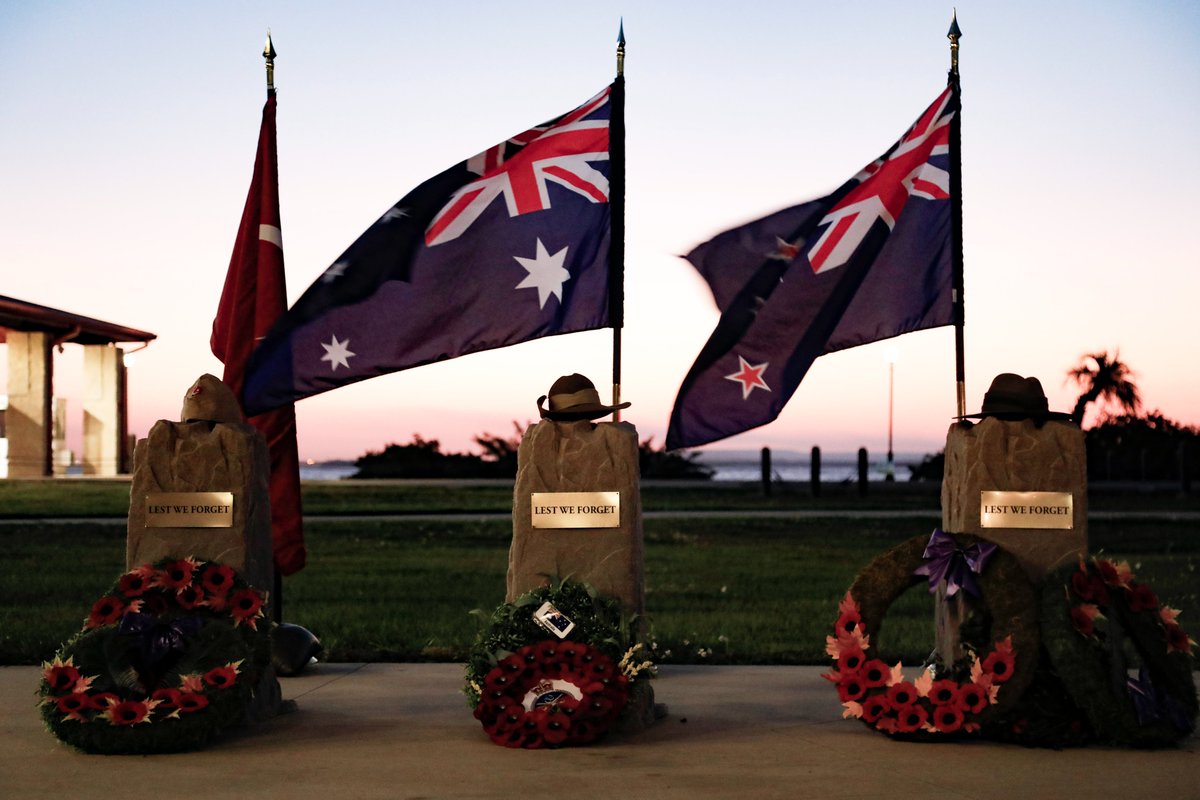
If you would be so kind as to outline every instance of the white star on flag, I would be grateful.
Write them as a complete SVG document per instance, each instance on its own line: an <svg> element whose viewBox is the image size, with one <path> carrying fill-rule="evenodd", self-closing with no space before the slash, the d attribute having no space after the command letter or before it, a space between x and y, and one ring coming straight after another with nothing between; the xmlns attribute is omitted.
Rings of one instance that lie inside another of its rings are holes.
<svg viewBox="0 0 1200 800"><path fill-rule="evenodd" d="M398 219L408 217L409 213L407 208L393 207L383 214L379 221L384 222L389 222Z"/></svg>
<svg viewBox="0 0 1200 800"><path fill-rule="evenodd" d="M331 335L331 341L329 344L321 343L321 346L325 349L326 353L320 360L327 361L331 364L331 371L335 371L340 366L349 367L348 359L356 354L348 350L348 344L349 340L339 341L335 335Z"/></svg>
<svg viewBox="0 0 1200 800"><path fill-rule="evenodd" d="M725 379L740 383L742 388L743 400L748 398L753 389L760 388L769 392L771 390L762 377L770 362L766 362L753 366L738 354L739 370L733 374L727 375Z"/></svg>
<svg viewBox="0 0 1200 800"><path fill-rule="evenodd" d="M569 272L562 266L565 260L568 248L566 247L552 255L548 253L539 237L536 242L536 258L513 257L528 271L527 277L514 288L537 288L539 296L539 307L543 308L548 297L552 294L562 302L562 284L571 277Z"/></svg>

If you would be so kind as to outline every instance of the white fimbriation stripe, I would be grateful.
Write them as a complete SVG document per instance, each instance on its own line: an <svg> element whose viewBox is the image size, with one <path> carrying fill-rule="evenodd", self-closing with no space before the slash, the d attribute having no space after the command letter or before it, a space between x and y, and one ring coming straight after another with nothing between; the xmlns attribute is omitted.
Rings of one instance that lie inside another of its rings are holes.
<svg viewBox="0 0 1200 800"><path fill-rule="evenodd" d="M259 229L259 236L260 240L270 242L282 249L282 238L281 229L276 226L265 224L260 224Z"/></svg>

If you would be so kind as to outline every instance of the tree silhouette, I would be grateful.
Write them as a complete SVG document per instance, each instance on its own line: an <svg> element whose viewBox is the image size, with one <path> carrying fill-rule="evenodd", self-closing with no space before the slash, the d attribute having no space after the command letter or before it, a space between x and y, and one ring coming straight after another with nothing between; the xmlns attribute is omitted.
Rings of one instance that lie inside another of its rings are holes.
<svg viewBox="0 0 1200 800"><path fill-rule="evenodd" d="M1136 414L1141 405L1141 398L1134 379L1135 373L1120 358L1119 350L1111 356L1106 352L1086 354L1077 366L1068 371L1068 375L1082 390L1073 410L1072 417L1082 427L1083 418L1088 405L1098 400L1114 402L1129 414Z"/></svg>

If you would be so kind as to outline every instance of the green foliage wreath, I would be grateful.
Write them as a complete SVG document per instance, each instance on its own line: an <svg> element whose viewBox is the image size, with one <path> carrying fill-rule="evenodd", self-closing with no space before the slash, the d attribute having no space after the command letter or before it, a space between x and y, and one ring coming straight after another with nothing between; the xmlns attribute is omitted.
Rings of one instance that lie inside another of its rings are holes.
<svg viewBox="0 0 1200 800"><path fill-rule="evenodd" d="M198 749L243 716L270 658L269 628L262 622L265 594L249 586L228 566L187 557L143 565L125 574L94 604L81 632L64 644L51 663L45 663L39 689L41 713L49 730L63 741L89 753L120 754L164 753Z"/></svg>
<svg viewBox="0 0 1200 800"><path fill-rule="evenodd" d="M1176 742L1193 732L1199 704L1193 677L1195 644L1177 622L1178 611L1162 604L1150 587L1136 581L1128 563L1096 558L1063 568L1048 576L1042 587L1041 616L1044 643L1052 665L1072 699L1084 711L1098 737L1107 743L1138 747L1162 747Z"/></svg>
<svg viewBox="0 0 1200 800"><path fill-rule="evenodd" d="M648 689L655 667L641 655L641 644L634 641L637 620L626 618L618 600L601 596L586 584L564 581L529 591L514 602L500 605L490 616L474 642L467 662L464 694L492 741L511 747L536 748L588 743L604 735L628 705L636 706ZM533 614L547 601L575 626L561 639L536 622Z"/></svg>
<svg viewBox="0 0 1200 800"><path fill-rule="evenodd" d="M927 670L911 682L904 677L902 663L891 666L870 654L871 639L877 635L889 607L909 588L927 579L916 571L924 565L928 537L917 536L884 552L861 571L840 604L834 635L827 637L827 651L835 662L835 669L824 677L835 683L847 717L854 717L885 734L909 737L933 737L982 731L993 718L1014 706L1033 678L1039 646L1037 595L1014 556L998 548L975 579L981 593L981 622L974 623L979 635L962 638L969 652L965 663L946 666L936 678ZM960 533L953 538L966 548L981 540Z"/></svg>

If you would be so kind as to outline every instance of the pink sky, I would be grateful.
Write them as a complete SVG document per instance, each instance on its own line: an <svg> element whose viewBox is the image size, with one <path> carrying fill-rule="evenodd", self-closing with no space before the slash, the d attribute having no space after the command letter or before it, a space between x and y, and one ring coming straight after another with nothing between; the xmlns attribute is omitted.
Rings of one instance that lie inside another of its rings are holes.
<svg viewBox="0 0 1200 800"><path fill-rule="evenodd" d="M618 8L534 3L519 9L471 2L418 10L387 4L349 4L335 12L291 3L153 7L70 2L6 7L0 21L1 128L0 248L6 265L2 294L154 332L160 337L130 366L131 430L143 437L156 418L177 419L183 393L198 375L222 370L206 344L249 181L264 92L261 46L269 25L277 48L282 225L290 295L294 300L370 222L414 185L454 162L581 102L612 79ZM1064 377L1084 352L1117 349L1134 369L1147 406L1185 424L1200 424L1200 345L1190 331L1200 292L1200 251L1190 230L1200 214L1200 7L1178 3L1153 9L1113 1L1063 7L1019 2L961 6L968 408L975 411L993 375L1007 371L1040 377L1053 408L1069 410L1078 392ZM625 417L661 444L676 389L718 319L710 294L680 254L725 228L831 190L887 147L945 84L948 8L941 3L869 3L835 8L769 3L731 9L723 4L666 2L626 17L628 102L627 301L622 398L633 402ZM302 459L352 458L417 433L464 451L478 432L504 433L536 417L535 401L560 374L583 371L607 394L611 364L609 331L544 340L379 378L302 401L297 408ZM778 421L716 445L720 448L886 449L889 348L895 351L895 448L898 452L939 450L955 407L952 330L941 328L820 358ZM78 408L78 347L59 356L57 390Z"/></svg>

